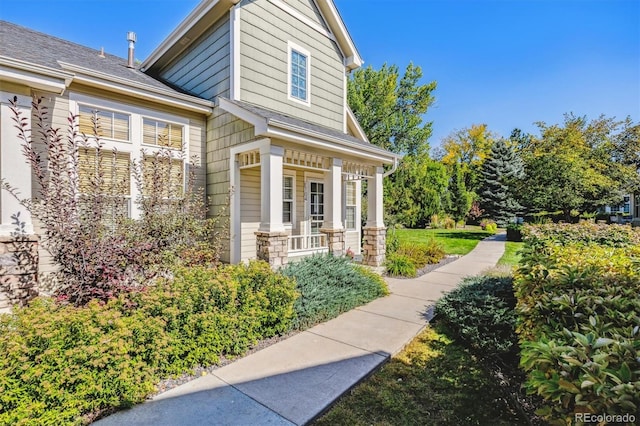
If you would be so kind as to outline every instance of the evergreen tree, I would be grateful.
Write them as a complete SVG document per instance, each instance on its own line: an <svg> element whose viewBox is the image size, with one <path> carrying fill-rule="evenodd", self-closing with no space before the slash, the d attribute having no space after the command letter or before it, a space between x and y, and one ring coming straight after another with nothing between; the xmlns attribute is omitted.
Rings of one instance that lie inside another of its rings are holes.
<svg viewBox="0 0 640 426"><path fill-rule="evenodd" d="M484 211L484 216L494 220L500 226L504 226L522 210L522 206L517 201L513 190L515 182L523 177L523 164L513 146L509 145L504 139L500 139L493 144L489 156L483 165L481 174L482 182L480 189L480 204Z"/></svg>
<svg viewBox="0 0 640 426"><path fill-rule="evenodd" d="M452 173L449 185L450 203L450 207L449 212L456 222L457 223L465 218L470 209L472 201L472 196L466 189L464 177L464 173L461 168L458 162L454 162Z"/></svg>

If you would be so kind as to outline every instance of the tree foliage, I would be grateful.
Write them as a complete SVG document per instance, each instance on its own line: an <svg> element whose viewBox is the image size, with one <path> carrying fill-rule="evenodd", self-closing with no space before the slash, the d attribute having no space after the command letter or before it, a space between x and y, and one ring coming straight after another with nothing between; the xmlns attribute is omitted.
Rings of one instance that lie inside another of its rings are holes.
<svg viewBox="0 0 640 426"><path fill-rule="evenodd" d="M525 165L526 176L520 187L521 196L529 211L563 211L567 216L571 210L584 211L594 211L603 206L621 202L623 194L631 191L633 182L637 182L637 172L634 164L625 164L616 160L616 155L621 156L620 141L626 138L633 138L634 131L630 125L623 126L622 122L603 116L589 122L585 117L578 117L572 114L565 114L563 125L548 125L542 122L537 123L540 130L540 137L528 137L520 149Z"/></svg>
<svg viewBox="0 0 640 426"><path fill-rule="evenodd" d="M416 154L421 150L426 150L428 141L432 131L432 122L423 123L423 116L434 101L432 93L436 87L435 81L424 84L418 83L423 76L421 68L409 63L402 78L396 65L383 65L380 70L374 70L371 66L354 71L348 85L348 102L365 133L373 144L397 153Z"/></svg>
<svg viewBox="0 0 640 426"><path fill-rule="evenodd" d="M494 142L498 136L489 130L486 124L473 124L471 127L455 131L444 139L439 153L436 155L445 165L452 166L456 163L460 164L465 177L465 183L467 190L476 192L478 187L480 171L483 163L489 153Z"/></svg>
<svg viewBox="0 0 640 426"><path fill-rule="evenodd" d="M448 192L449 176L445 166L438 162L431 159L425 153L417 156L406 156L395 173L393 181L388 181L384 189L385 210L387 214L387 219L391 222L396 222L411 227L424 227L428 223L430 215L442 213L448 209L449 199Z"/></svg>
<svg viewBox="0 0 640 426"><path fill-rule="evenodd" d="M503 139L500 139L493 144L489 156L483 164L481 172L482 180L480 188L480 205L485 211L485 216L493 220L500 226L504 226L521 211L522 207L516 199L515 186L519 179L523 178L523 164L513 146Z"/></svg>
<svg viewBox="0 0 640 426"><path fill-rule="evenodd" d="M456 222L460 221L466 218L470 210L473 199L472 194L466 190L466 186L464 180L464 175L458 162L455 162L453 167L449 184L449 191L450 201L449 212Z"/></svg>

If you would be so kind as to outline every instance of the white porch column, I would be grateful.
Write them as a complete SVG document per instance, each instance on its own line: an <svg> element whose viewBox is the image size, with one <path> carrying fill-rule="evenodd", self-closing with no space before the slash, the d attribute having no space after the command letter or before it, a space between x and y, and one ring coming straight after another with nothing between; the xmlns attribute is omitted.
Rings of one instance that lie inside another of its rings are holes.
<svg viewBox="0 0 640 426"><path fill-rule="evenodd" d="M368 192L367 196L368 204L368 213L366 227L369 228L384 228L383 213L383 177L384 169L381 167L377 167L373 178L368 178Z"/></svg>
<svg viewBox="0 0 640 426"><path fill-rule="evenodd" d="M18 131L13 120L14 115L10 108L9 99L13 99L14 94L2 91L0 95L0 175L8 183L18 191L20 199L29 199L32 195L32 175L30 167L22 153L22 142L18 136ZM8 236L17 229L11 217L19 212L19 221L25 223L25 232L30 235L34 232L30 214L10 193L2 189L0 193L0 235ZM17 108L22 114L21 119L26 120L27 128L31 129L31 96L17 95Z"/></svg>
<svg viewBox="0 0 640 426"><path fill-rule="evenodd" d="M322 226L323 228L328 229L343 230L342 215L342 205L343 201L342 192L342 159L333 158L330 167L329 172L325 180L325 219Z"/></svg>
<svg viewBox="0 0 640 426"><path fill-rule="evenodd" d="M378 267L383 265L385 260L386 244L386 231L383 220L383 177L384 169L377 166L374 177L368 179L368 214L367 223L364 229L363 254L363 263L371 266Z"/></svg>
<svg viewBox="0 0 640 426"><path fill-rule="evenodd" d="M343 227L342 216L342 207L343 201L342 192L342 160L337 158L333 158L327 175L325 179L325 216L322 227L320 231L327 235L327 243L329 252L337 256L343 256L345 249L345 231Z"/></svg>
<svg viewBox="0 0 640 426"><path fill-rule="evenodd" d="M282 212L283 204L282 200L283 170L283 162L284 148L272 145L268 145L260 149L261 173L261 222L259 227L259 231L264 232L280 232L284 233L285 229L282 220Z"/></svg>

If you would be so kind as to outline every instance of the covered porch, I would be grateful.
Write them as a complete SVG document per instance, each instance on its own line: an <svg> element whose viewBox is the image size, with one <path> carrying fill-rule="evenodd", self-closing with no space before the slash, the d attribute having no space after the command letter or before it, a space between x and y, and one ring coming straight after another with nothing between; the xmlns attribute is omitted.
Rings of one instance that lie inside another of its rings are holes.
<svg viewBox="0 0 640 426"><path fill-rule="evenodd" d="M265 260L275 267L315 253L351 254L362 258L363 263L378 266L383 262L384 248L384 226L382 220L382 188L383 168L345 156L330 156L331 152L321 153L283 141L265 138L258 141L232 148L232 185L233 189L231 220L232 224L231 263L257 258ZM365 246L361 244L362 224L361 192L363 180L368 183L368 220L365 229Z"/></svg>

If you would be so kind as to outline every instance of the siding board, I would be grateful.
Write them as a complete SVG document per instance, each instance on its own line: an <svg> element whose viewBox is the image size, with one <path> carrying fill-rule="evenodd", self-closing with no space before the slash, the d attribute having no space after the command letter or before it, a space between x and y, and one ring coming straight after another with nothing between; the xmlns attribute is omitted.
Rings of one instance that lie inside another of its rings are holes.
<svg viewBox="0 0 640 426"><path fill-rule="evenodd" d="M265 107L304 120L338 130L343 130L344 102L344 68L342 56L334 42L288 14L268 1L244 4L241 15L241 100ZM288 65L288 41L294 42L310 51L311 57L311 74L310 85L311 107L306 107L288 99L287 93ZM289 4L323 27L326 25L315 12L315 6L307 0L299 0Z"/></svg>
<svg viewBox="0 0 640 426"><path fill-rule="evenodd" d="M159 75L162 79L181 88L186 91L198 96L212 100L218 96L229 96L230 84L229 70L230 66L230 25L228 15L217 22L187 49L162 70Z"/></svg>

